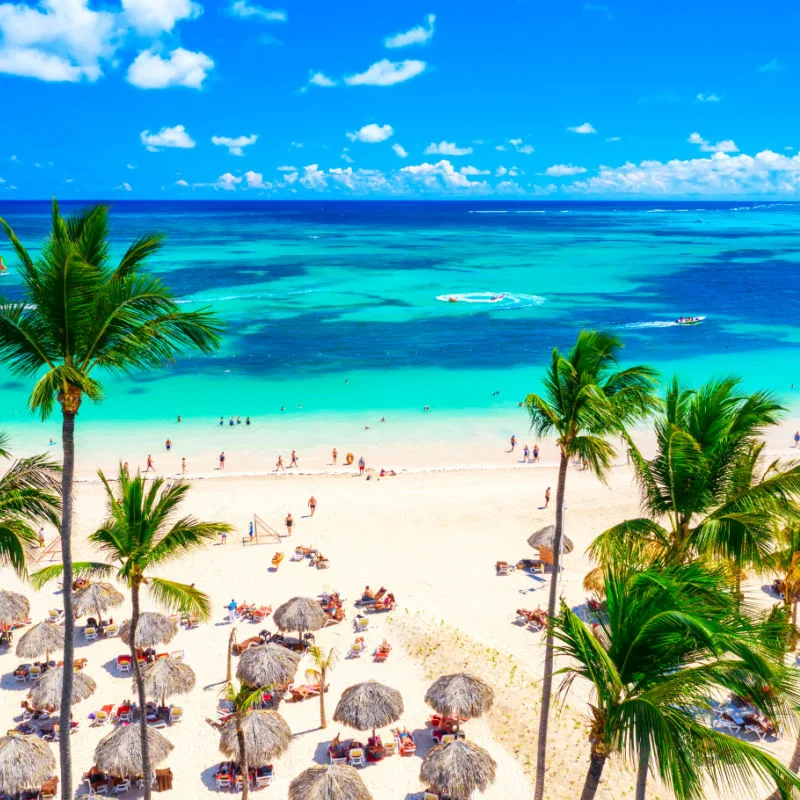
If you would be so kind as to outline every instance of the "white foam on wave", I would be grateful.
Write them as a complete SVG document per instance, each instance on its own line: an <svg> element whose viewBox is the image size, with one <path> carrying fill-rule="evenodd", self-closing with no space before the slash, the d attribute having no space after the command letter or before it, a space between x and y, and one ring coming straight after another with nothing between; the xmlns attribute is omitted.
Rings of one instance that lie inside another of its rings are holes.
<svg viewBox="0 0 800 800"><path fill-rule="evenodd" d="M645 322L637 322L625 324L619 327L627 329L658 328L664 328L676 326L679 324L674 321L647 321Z"/></svg>
<svg viewBox="0 0 800 800"><path fill-rule="evenodd" d="M515 308L522 308L540 305L545 302L544 298L538 295L515 293L473 292L469 293L457 293L440 295L435 298L439 301L451 303L451 298L458 302L468 304L491 305L502 309Z"/></svg>
<svg viewBox="0 0 800 800"><path fill-rule="evenodd" d="M508 210L469 210L468 214L469 213L484 214L502 214L509 213Z"/></svg>

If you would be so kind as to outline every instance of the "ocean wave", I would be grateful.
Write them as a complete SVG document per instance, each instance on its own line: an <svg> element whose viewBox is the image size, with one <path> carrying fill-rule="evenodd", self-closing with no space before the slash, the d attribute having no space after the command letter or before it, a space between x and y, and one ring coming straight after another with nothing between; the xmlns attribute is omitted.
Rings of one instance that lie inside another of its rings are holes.
<svg viewBox="0 0 800 800"><path fill-rule="evenodd" d="M538 295L514 293L472 292L470 293L457 293L438 295L436 299L442 302L458 302L468 304L491 305L499 309L524 308L540 305L545 302L544 298Z"/></svg>
<svg viewBox="0 0 800 800"><path fill-rule="evenodd" d="M504 214L509 213L508 210L469 210L468 213L483 214Z"/></svg>

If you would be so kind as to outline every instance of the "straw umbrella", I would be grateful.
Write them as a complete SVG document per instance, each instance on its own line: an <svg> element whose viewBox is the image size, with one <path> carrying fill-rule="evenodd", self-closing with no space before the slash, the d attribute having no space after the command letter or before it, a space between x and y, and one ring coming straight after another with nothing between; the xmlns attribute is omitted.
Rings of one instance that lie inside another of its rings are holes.
<svg viewBox="0 0 800 800"><path fill-rule="evenodd" d="M98 623L102 618L102 613L112 607L118 606L124 601L124 597L112 584L105 582L93 582L73 594L73 612L76 616L87 615L93 613L97 615Z"/></svg>
<svg viewBox="0 0 800 800"><path fill-rule="evenodd" d="M372 730L372 737L375 738L375 729L395 723L404 711L403 699L398 691L372 680L348 687L343 693L334 712L333 719L338 722L360 731Z"/></svg>
<svg viewBox="0 0 800 800"><path fill-rule="evenodd" d="M553 553L555 545L555 525L547 525L532 534L527 541L532 548L539 550L543 561L553 562ZM574 544L565 534L562 538L562 552L566 554L572 552Z"/></svg>
<svg viewBox="0 0 800 800"><path fill-rule="evenodd" d="M49 745L43 740L37 737L18 734L11 734L0 738L0 792L12 795L30 790L38 791L44 782L50 779L55 770L55 760Z"/></svg>
<svg viewBox="0 0 800 800"><path fill-rule="evenodd" d="M8 590L0 590L0 623L7 624L26 618L29 614L30 606L28 599L22 595Z"/></svg>
<svg viewBox="0 0 800 800"><path fill-rule="evenodd" d="M29 695L33 706L38 709L49 709L56 710L61 707L64 666L49 669L36 680L31 688ZM97 687L96 682L88 675L81 671L75 671L73 678L73 690L71 700L73 705L86 699L94 693Z"/></svg>
<svg viewBox="0 0 800 800"><path fill-rule="evenodd" d="M454 800L468 800L475 791L484 792L495 779L497 765L487 751L471 742L458 739L448 743L438 745L429 750L422 763L420 771L420 779L433 793L450 796Z"/></svg>
<svg viewBox="0 0 800 800"><path fill-rule="evenodd" d="M63 650L65 630L63 626L46 621L32 626L20 639L16 648L16 654L23 658L37 658L45 654L45 661L49 662L51 652Z"/></svg>
<svg viewBox="0 0 800 800"><path fill-rule="evenodd" d="M152 647L158 644L167 643L175 636L178 630L178 625L177 621L157 612L141 612L139 619L135 639L136 648ZM130 620L126 620L120 627L119 635L125 644L130 645Z"/></svg>
<svg viewBox="0 0 800 800"><path fill-rule="evenodd" d="M240 714L235 714L221 728L220 749L223 754L239 763L243 761L239 740L239 731L237 727L237 717L243 734L248 764L264 764L284 753L288 747L292 736L291 731L286 721L277 712L269 710L252 709Z"/></svg>
<svg viewBox="0 0 800 800"><path fill-rule="evenodd" d="M273 615L273 619L280 631L298 631L301 641L303 632L318 630L325 626L328 619L319 602L311 598L294 597L277 608Z"/></svg>
<svg viewBox="0 0 800 800"><path fill-rule="evenodd" d="M290 782L288 800L372 800L372 796L366 787L358 773L353 767L346 765L325 765L310 767Z"/></svg>
<svg viewBox="0 0 800 800"><path fill-rule="evenodd" d="M142 667L142 672L146 693L156 699L161 698L161 706L165 706L166 697L190 692L194 688L196 680L195 674L191 667L181 662L171 658L160 658ZM133 691L137 692L137 685L134 677L133 682Z"/></svg>
<svg viewBox="0 0 800 800"><path fill-rule="evenodd" d="M300 659L299 655L285 648L275 644L267 644L250 648L242 653L235 676L241 681L251 687L261 687L286 684L292 681L296 672Z"/></svg>
<svg viewBox="0 0 800 800"><path fill-rule="evenodd" d="M143 774L141 722L121 726L100 740L94 751L95 763L100 771L118 777L137 777ZM173 749L173 745L157 730L150 726L146 726L151 763L154 766L164 761Z"/></svg>
<svg viewBox="0 0 800 800"><path fill-rule="evenodd" d="M443 716L454 716L456 720L456 732L460 730L460 720L462 716L468 718L479 717L491 708L494 700L494 690L479 678L469 673L456 673L438 678L428 689L425 696L425 702Z"/></svg>

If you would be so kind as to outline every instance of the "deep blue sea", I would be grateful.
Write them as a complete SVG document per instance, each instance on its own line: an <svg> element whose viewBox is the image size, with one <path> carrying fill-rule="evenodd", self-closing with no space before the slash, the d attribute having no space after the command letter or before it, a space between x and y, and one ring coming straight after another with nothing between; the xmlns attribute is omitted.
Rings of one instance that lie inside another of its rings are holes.
<svg viewBox="0 0 800 800"><path fill-rule="evenodd" d="M773 389L793 404L792 383L800 385L797 314L800 310L800 205L780 203L649 202L543 203L496 202L114 202L111 233L117 254L136 236L151 230L167 233L167 246L149 266L188 308L212 306L229 325L223 348L215 357L186 356L164 371L108 382L106 403L84 414L100 422L147 421L175 416L208 421L234 412L267 418L301 408L306 415L418 414L425 404L444 415L465 415L510 411L526 393L535 389L552 347L568 347L581 327L613 329L624 339L626 362L651 362L669 376L676 372L689 383L728 372L742 375L748 386ZM4 203L0 212L28 247L35 248L49 230L48 202ZM30 420L25 403L30 383L0 369L0 416L16 425ZM10 272L0 279L0 293L17 300L22 289L9 244L0 242ZM676 326L673 320L682 315L703 315L706 321L695 327Z"/></svg>

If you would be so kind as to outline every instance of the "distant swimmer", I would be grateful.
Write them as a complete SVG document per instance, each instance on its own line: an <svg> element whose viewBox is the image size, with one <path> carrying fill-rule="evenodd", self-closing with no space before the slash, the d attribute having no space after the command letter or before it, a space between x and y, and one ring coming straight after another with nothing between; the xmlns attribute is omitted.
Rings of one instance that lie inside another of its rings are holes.
<svg viewBox="0 0 800 800"><path fill-rule="evenodd" d="M491 396L494 397L499 396L500 392L498 391L494 391Z"/></svg>
<svg viewBox="0 0 800 800"><path fill-rule="evenodd" d="M449 296L447 301L453 303L458 302L458 298L457 298L453 296Z"/></svg>
<svg viewBox="0 0 800 800"><path fill-rule="evenodd" d="M496 301L504 299L506 295L504 294L500 294L498 295L494 295L491 297L491 301Z"/></svg>

